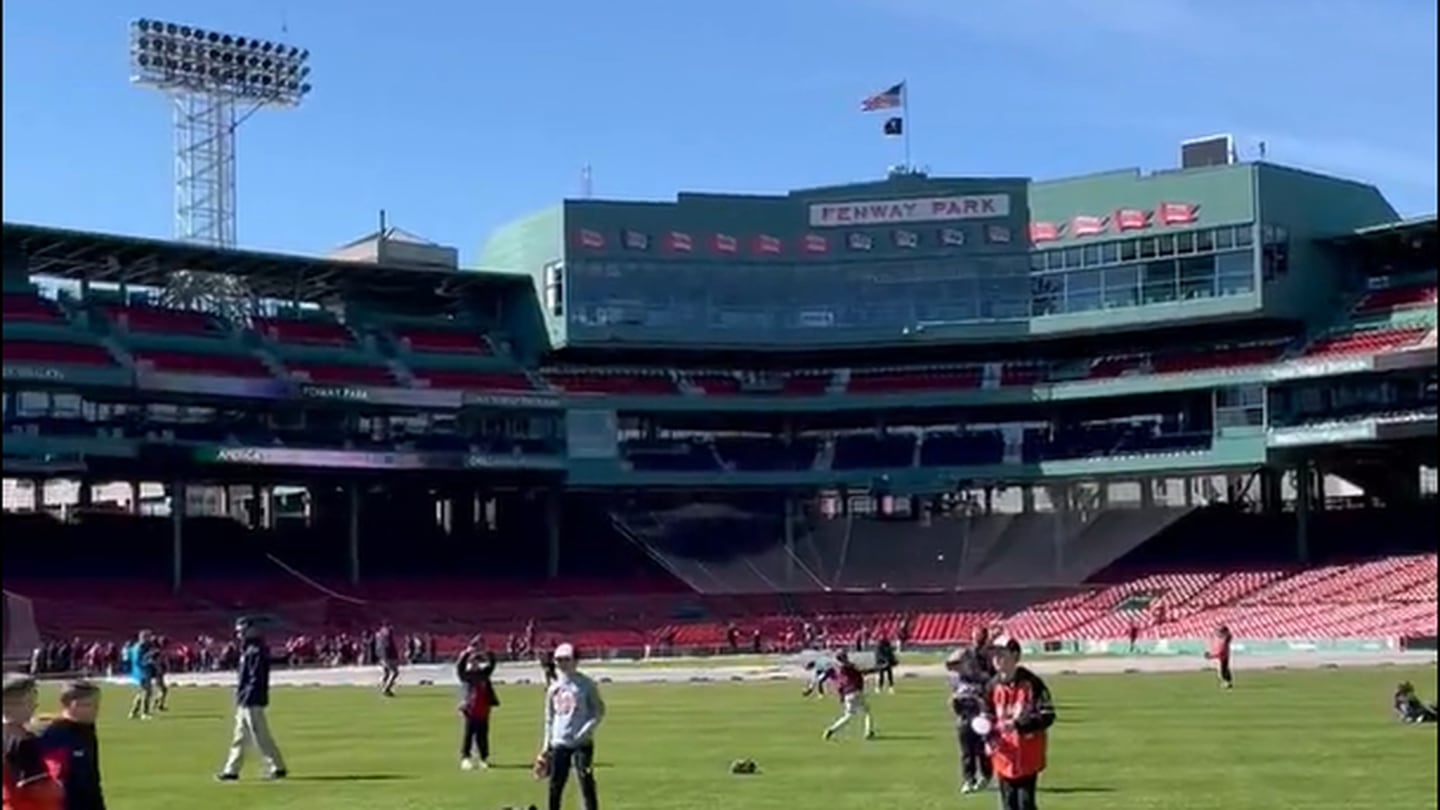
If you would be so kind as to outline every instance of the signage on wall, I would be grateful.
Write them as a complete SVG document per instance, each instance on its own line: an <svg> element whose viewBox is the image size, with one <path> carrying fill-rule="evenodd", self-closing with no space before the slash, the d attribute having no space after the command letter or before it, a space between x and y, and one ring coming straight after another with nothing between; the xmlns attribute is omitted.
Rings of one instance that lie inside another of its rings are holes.
<svg viewBox="0 0 1440 810"><path fill-rule="evenodd" d="M873 247L873 239L869 234L861 233L852 233L847 236L846 244L849 249L855 251L870 251Z"/></svg>
<svg viewBox="0 0 1440 810"><path fill-rule="evenodd" d="M836 227L860 225L878 225L999 218L1010 216L1010 195L1002 194L985 195L961 195L937 197L820 203L809 205L809 222L812 227Z"/></svg>
<svg viewBox="0 0 1440 810"><path fill-rule="evenodd" d="M737 238L731 235L720 233L716 233L711 240L712 247L715 252L723 254L734 254L738 252L739 243Z"/></svg>
<svg viewBox="0 0 1440 810"><path fill-rule="evenodd" d="M964 231L958 228L944 228L939 231L939 238L942 245L952 247L964 246L966 243L966 236Z"/></svg>

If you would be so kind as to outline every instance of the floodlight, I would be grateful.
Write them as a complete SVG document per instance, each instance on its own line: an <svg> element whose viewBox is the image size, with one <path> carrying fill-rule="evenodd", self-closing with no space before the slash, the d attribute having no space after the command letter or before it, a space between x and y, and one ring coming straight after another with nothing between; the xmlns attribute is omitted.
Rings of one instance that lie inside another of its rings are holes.
<svg viewBox="0 0 1440 810"><path fill-rule="evenodd" d="M130 65L132 82L164 92L173 100L175 112L176 231L178 239L227 247L235 245L235 132L238 125L261 107L297 107L311 92L308 49L173 22L142 18L130 23ZM240 104L248 108L237 116Z"/></svg>

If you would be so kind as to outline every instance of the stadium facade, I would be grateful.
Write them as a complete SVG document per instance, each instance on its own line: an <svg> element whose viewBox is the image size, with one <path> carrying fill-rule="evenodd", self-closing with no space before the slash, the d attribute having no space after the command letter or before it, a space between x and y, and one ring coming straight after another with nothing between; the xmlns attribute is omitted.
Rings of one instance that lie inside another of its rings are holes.
<svg viewBox="0 0 1440 810"><path fill-rule="evenodd" d="M1304 559L1317 554L1312 531L1337 485L1353 504L1433 511L1436 389L1436 219L1404 221L1374 186L1272 164L1241 163L1157 172L1120 171L1052 181L897 174L882 181L758 196L681 193L673 202L566 201L497 230L482 246L479 272L442 267L447 251L383 232L328 259L231 251L9 223L4 225L4 467L7 480L81 482L74 507L34 497L23 510L60 512L71 525L26 529L49 538L106 521L94 485L134 483L128 509L142 512L141 482L163 488L172 518L117 553L95 552L181 589L189 577L244 567L216 538L267 531L266 559L358 584L443 559L440 570L598 576L618 566L616 548L638 549L699 592L932 591L1076 584L1216 502L1289 521L1255 542ZM153 293L180 269L237 275L255 298L250 323L163 307ZM53 548L6 545L6 579L42 569ZM325 539L287 546L274 539L286 526Z"/></svg>

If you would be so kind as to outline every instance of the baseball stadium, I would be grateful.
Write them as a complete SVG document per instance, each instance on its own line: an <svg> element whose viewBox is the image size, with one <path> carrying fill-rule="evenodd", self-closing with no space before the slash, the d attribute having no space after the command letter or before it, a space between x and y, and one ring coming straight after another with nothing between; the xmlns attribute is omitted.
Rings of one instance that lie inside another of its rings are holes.
<svg viewBox="0 0 1440 810"><path fill-rule="evenodd" d="M609 805L660 810L992 806L956 793L954 738L938 664L980 628L1001 627L1049 682L1058 711L1040 803L1055 808L1436 807L1435 737L1389 720L1389 692L1403 679L1434 700L1436 628L1436 218L1402 219L1376 186L1266 162L1240 162L1225 138L1188 144L1178 166L1054 179L934 176L908 168L875 180L756 196L690 192L649 202L567 199L489 233L474 269L459 267L457 251L389 225L319 258L4 223L4 571L6 660L42 676L110 675L116 648L143 628L162 640L174 696L153 723L126 722L122 679L101 723L112 808L528 808L540 795L529 771L540 715L535 653L571 643L610 703L595 767ZM228 635L238 617L262 617L277 658L271 721L294 770L286 784L210 784L229 724L231 667ZM798 698L799 661L834 648L861 649L894 638L900 657L898 689L873 698L877 739L818 742L831 708ZM452 661L479 634L500 651L495 768L482 776L454 768ZM301 688L378 679L362 640L385 623L408 640L395 701L366 688ZM1234 635L1235 689L1218 690L1204 657L1219 626ZM757 774L729 773L738 759L753 759Z"/></svg>

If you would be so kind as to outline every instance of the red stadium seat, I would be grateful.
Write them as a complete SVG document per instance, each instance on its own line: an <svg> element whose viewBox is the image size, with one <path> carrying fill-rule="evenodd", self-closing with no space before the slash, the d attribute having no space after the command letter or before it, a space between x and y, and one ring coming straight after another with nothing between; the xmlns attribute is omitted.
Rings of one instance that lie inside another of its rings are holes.
<svg viewBox="0 0 1440 810"><path fill-rule="evenodd" d="M5 340L3 346L3 355L5 362L59 364L83 366L107 366L114 365L115 361L108 351L97 344L60 342L33 340Z"/></svg>

